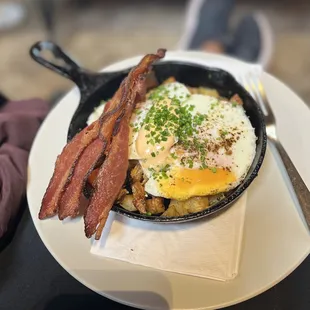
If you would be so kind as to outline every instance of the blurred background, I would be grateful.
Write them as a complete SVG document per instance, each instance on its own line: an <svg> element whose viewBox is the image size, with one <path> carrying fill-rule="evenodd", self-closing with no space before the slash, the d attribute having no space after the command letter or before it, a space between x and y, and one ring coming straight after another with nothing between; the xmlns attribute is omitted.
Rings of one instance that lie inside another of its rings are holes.
<svg viewBox="0 0 310 310"><path fill-rule="evenodd" d="M4 16L12 18L8 22L1 17L0 22L0 91L12 99L21 99L29 97L39 97L50 100L58 92L66 91L73 86L70 82L43 68L29 58L29 47L38 40L47 39L52 39L82 65L93 70L97 70L109 64L127 57L154 51L159 47L165 47L169 49L175 49L182 33L186 0L51 0L0 0L0 4L10 3L11 9L7 7ZM310 17L310 0L238 0L236 17L249 11L262 10L267 16L274 31L275 47L272 62L267 70L285 82L303 98L310 105ZM18 9L11 7L14 3L20 5ZM14 19L20 21L14 28Z"/></svg>

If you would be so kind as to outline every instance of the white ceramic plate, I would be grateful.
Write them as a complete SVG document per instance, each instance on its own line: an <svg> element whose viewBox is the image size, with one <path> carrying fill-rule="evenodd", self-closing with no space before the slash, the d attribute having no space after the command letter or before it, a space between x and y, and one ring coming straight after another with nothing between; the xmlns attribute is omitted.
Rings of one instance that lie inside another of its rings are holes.
<svg viewBox="0 0 310 310"><path fill-rule="evenodd" d="M226 283L154 270L118 261L101 258L90 254L91 241L84 237L82 218L63 223L55 219L39 221L37 216L43 195L53 171L55 159L65 144L68 126L72 115L79 101L79 94L76 88L67 94L48 116L41 128L34 142L29 159L29 175L27 193L30 211L37 230L43 242L54 257L72 276L91 289L109 298L122 303L144 309L210 309L219 308L241 302L266 290L277 283L295 269L306 257L310 251L310 238L299 210L286 185L282 167L269 149L260 173L248 191L248 201L245 224L243 247L239 274L235 280ZM310 169L308 163L310 156L309 140L310 124L310 112L303 102L286 86L270 75L264 73L263 80L278 120L280 137L308 186L310 186ZM173 52L167 54L166 60L181 60L225 68L232 72L248 65L242 62L225 57L195 52ZM138 63L139 56L110 66L106 70L110 71L122 69Z"/></svg>

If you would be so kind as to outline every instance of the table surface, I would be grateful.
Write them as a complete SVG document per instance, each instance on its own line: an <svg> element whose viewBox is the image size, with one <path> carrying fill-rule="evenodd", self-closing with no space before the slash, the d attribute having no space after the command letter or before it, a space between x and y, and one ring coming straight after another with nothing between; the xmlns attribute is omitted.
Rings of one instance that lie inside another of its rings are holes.
<svg viewBox="0 0 310 310"><path fill-rule="evenodd" d="M27 209L23 214L13 239L0 253L0 310L65 310L94 309L98 306L102 309L118 309L123 310L132 308L111 301L93 292L81 284L68 274L53 258L39 238ZM246 309L257 310L310 310L310 255L306 260L289 276L280 283L263 294L245 302L225 309L230 310L242 310Z"/></svg>

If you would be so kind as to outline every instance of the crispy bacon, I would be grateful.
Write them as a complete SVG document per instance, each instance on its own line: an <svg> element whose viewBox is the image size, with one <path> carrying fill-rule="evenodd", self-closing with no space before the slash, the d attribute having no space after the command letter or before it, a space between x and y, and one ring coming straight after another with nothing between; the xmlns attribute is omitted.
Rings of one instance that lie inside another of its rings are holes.
<svg viewBox="0 0 310 310"><path fill-rule="evenodd" d="M106 157L99 170L95 184L94 193L84 215L85 223L85 232L88 238L97 231L95 239L99 238L109 212L125 180L128 164L129 121L136 102L144 98L146 90L145 76L149 71L151 63L165 56L165 50L159 49L156 55L151 54L144 57L138 65L131 71L109 103L99 120L87 127L74 137L65 147L57 159L54 172L42 201L42 205L38 217L42 219L59 213L59 218L62 219L68 216L76 216L79 211L80 201L85 184L90 174Z"/></svg>
<svg viewBox="0 0 310 310"><path fill-rule="evenodd" d="M110 102L109 108L107 112L109 112L118 107L108 120L102 124L98 137L88 146L82 154L74 170L74 176L68 185L61 199L60 203L58 217L62 220L69 216L73 217L79 214L79 210L80 198L87 180L87 179L93 170L97 165L103 159L104 153L108 148L110 144L114 126L117 118L119 117L124 108L125 102L120 100L122 92L118 91Z"/></svg>
<svg viewBox="0 0 310 310"><path fill-rule="evenodd" d="M41 208L39 214L39 218L43 219L47 217L54 216L58 211L59 202L64 190L66 185L70 182L74 168L80 156L85 149L89 144L95 140L98 135L100 127L100 119L87 127L75 136L70 143L65 146L62 152L58 157L56 161L55 168L53 175L50 181L47 189L43 198Z"/></svg>
<svg viewBox="0 0 310 310"><path fill-rule="evenodd" d="M112 141L111 148L104 162L100 168L95 184L95 188L88 207L84 216L85 226L85 235L89 238L96 232L95 238L99 240L103 228L106 222L109 213L126 178L128 167L128 154L129 132L129 123L131 115L136 103L144 98L146 92L145 79L147 73L146 66L149 67L151 63L158 59L164 57L165 50L159 50L157 55L147 55L136 68L129 73L126 83L124 87L124 97L127 101L126 108L124 112L124 116L119 120L116 133ZM144 61L144 66L142 65Z"/></svg>
<svg viewBox="0 0 310 310"><path fill-rule="evenodd" d="M79 211L79 207L81 194L86 182L87 177L94 168L97 162L103 157L103 153L105 148L104 143L101 139L96 139L86 148L76 166L74 172L74 176L64 192L60 202L59 210L58 215L60 220L62 220L69 216L74 217L78 215Z"/></svg>
<svg viewBox="0 0 310 310"><path fill-rule="evenodd" d="M103 157L104 153L109 147L114 126L117 119L123 111L128 100L126 93L124 91L127 87L130 92L135 77L130 74L126 80L126 82L123 82L119 89L113 97L107 104L106 112L110 112L118 106L118 110L113 114L109 120L102 124L98 138L88 146L88 148L82 153L81 157L74 170L74 176L68 186L62 197L58 215L61 220L69 216L73 217L79 214L79 203L83 189L90 174ZM148 69L147 61L144 58L144 71Z"/></svg>
<svg viewBox="0 0 310 310"><path fill-rule="evenodd" d="M92 236L96 231L98 224L101 223L101 231L98 230L98 237L96 233L96 239L99 239L110 210L119 193L126 178L128 163L128 147L129 125L128 115L120 124L119 132L118 133L113 140L110 151L100 169L96 180L94 193L91 198L89 205L84 216L85 226L85 233L88 238Z"/></svg>
<svg viewBox="0 0 310 310"><path fill-rule="evenodd" d="M118 116L117 112L121 111L122 106L118 106L111 110L107 113L102 115L99 120L96 121L87 127L74 137L64 148L62 152L57 159L54 172L42 201L41 207L38 218L43 219L47 217L54 216L58 212L60 201L65 190L72 178L75 167L79 161L80 158L88 146L98 138L100 134L100 130L103 125L110 130L107 130L106 137L111 136L115 122ZM103 146L107 139L102 138ZM101 148L99 152L104 150ZM100 154L97 154L99 158ZM117 96L117 92L115 96Z"/></svg>
<svg viewBox="0 0 310 310"><path fill-rule="evenodd" d="M107 102L106 103L104 107L104 113L106 113L109 109L111 105L111 100Z"/></svg>
<svg viewBox="0 0 310 310"><path fill-rule="evenodd" d="M88 182L94 189L95 182L98 175L99 169L100 168L95 168L97 169L94 169L90 175L87 180L87 184Z"/></svg>

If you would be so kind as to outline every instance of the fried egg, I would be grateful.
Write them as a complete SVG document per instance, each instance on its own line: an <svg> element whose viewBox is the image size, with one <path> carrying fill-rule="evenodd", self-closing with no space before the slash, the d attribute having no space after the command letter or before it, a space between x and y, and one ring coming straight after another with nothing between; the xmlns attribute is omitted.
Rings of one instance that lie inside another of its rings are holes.
<svg viewBox="0 0 310 310"><path fill-rule="evenodd" d="M134 159L139 159L141 165L148 180L145 185L146 192L152 195L173 199L183 200L196 196L206 196L228 191L237 186L244 178L255 156L256 138L253 128L242 106L234 103L208 96L195 94L182 102L188 106L192 107L190 112L192 116L199 115L203 120L189 139L190 146L178 141L178 137L172 135L165 141L152 145L146 144L147 131L141 127L133 139L133 153L138 154ZM165 103L169 105L170 101L166 99Z"/></svg>
<svg viewBox="0 0 310 310"><path fill-rule="evenodd" d="M194 147L186 148L181 144L174 145L170 150L170 154L177 154L168 164L170 169L166 174L165 178L159 179L149 174L149 179L145 187L147 192L153 195L181 200L196 196L202 196L215 194L228 191L238 185L244 178L255 156L256 142L255 134L250 122L242 107L226 101L220 101L212 97L197 95L192 95L187 104L194 105L193 114L198 113L206 117L201 125L197 128L197 132L193 134ZM195 148L195 142L199 149Z"/></svg>
<svg viewBox="0 0 310 310"><path fill-rule="evenodd" d="M167 152L177 141L177 137L173 136L169 136L167 141L163 141L154 145L148 143L148 133L142 126L145 120L145 119L151 108L156 109L160 106L168 106L171 102L172 98L179 100L181 104L185 102L190 95L190 93L185 85L177 82L173 82L166 85L162 86L162 99L156 102L150 98L146 102L138 103L136 107L132 116L130 126L131 126L129 140L129 159L134 159L143 160L150 157L153 152L160 151L163 147ZM153 161L159 163L160 158L158 157ZM166 154L164 156L160 156L162 159Z"/></svg>
<svg viewBox="0 0 310 310"><path fill-rule="evenodd" d="M136 108L131 118L129 144L129 159L139 160L147 180L145 184L145 191L149 194L170 199L183 200L196 196L206 196L229 191L239 185L249 170L256 152L256 138L254 129L242 106L236 103L206 95L196 94L191 95L186 86L180 83L176 82L158 87L148 98L145 102L137 104Z"/></svg>

